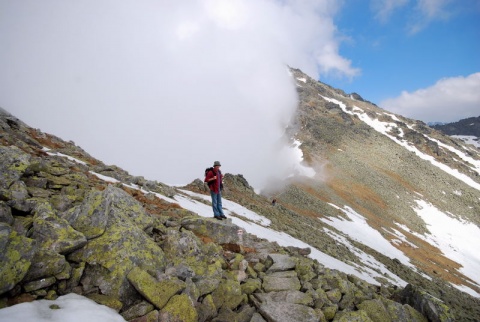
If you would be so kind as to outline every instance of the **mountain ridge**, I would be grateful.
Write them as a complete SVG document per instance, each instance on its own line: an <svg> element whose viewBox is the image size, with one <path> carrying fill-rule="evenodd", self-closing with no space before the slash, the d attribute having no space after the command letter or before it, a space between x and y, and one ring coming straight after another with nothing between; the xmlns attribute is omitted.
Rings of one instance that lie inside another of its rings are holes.
<svg viewBox="0 0 480 322"><path fill-rule="evenodd" d="M431 127L444 133L451 136L454 135L466 135L480 137L480 116L475 117L471 117L459 120L459 121L447 123L439 124L432 125Z"/></svg>
<svg viewBox="0 0 480 322"><path fill-rule="evenodd" d="M376 283L387 286L396 284L395 274L406 281L423 287L452 307L460 320L474 320L479 316L474 304L479 302L448 286L451 282L479 293L478 284L460 271L462 265L449 257L437 245L422 238L429 233L429 226L416 210L431 205L453 217L473 223L478 227L479 194L476 185L479 181L474 161L479 159L478 154L460 141L447 137L419 122L386 112L376 106L309 78L300 71L292 69L292 75L296 81L300 100L296 122L288 130L288 134L300 142L304 158L304 165L312 167L316 172L315 178L290 178L282 190L264 190L261 196L257 195L241 175L226 177L226 197L271 220L272 228L285 232L330 255L356 266L358 270L377 270ZM116 166L108 166L90 156L78 146L37 130L19 131L21 127L29 128L23 122L6 117L6 123L17 136L16 141L3 134L0 138L3 146L15 145L32 153L38 157L78 158L96 173L125 182L154 189L168 196L177 194L176 188L132 176ZM371 244L341 230L352 222L358 227L370 227L369 234L378 234L391 243L387 251L392 251L394 246L406 256L394 259ZM134 189L130 193L145 201L150 213L177 215L181 207L171 207L161 202L147 203L149 196ZM205 194L203 183L197 181L183 188ZM61 208L73 205L62 196L54 203ZM368 266L366 255L374 257L378 264ZM100 179L89 171L88 178L94 182ZM29 194L45 193L29 187ZM274 208L269 201L275 196L278 202ZM459 159L459 154L469 155L472 159ZM461 315L461 307L467 305L468 311ZM407 260L415 263L415 268L409 267ZM364 217L365 221L356 222L352 220ZM465 298L467 302L457 303L459 298ZM382 272L379 263L388 269ZM447 147L453 147L456 152L450 151Z"/></svg>

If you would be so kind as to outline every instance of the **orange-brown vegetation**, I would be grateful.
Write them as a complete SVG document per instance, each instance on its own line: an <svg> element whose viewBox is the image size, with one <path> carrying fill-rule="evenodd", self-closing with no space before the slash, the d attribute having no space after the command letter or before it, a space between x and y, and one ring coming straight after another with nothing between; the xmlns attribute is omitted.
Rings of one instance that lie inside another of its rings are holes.
<svg viewBox="0 0 480 322"><path fill-rule="evenodd" d="M174 203L170 203L159 198L155 196L151 197L146 197L142 191L135 189L130 188L122 185L122 189L128 193L143 205L147 212L151 214L158 215L162 215L166 211L174 209L182 209L179 204Z"/></svg>

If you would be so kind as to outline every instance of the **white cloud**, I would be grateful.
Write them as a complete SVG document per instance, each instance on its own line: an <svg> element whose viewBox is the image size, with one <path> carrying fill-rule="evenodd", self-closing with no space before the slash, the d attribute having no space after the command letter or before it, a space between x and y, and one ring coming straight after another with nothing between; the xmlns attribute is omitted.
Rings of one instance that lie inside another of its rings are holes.
<svg viewBox="0 0 480 322"><path fill-rule="evenodd" d="M452 12L448 11L453 9L447 7L452 1L450 0L418 0L417 4L414 11L412 18L407 25L407 29L410 34L414 34L422 30L428 25L434 21L439 20L445 20L449 18Z"/></svg>
<svg viewBox="0 0 480 322"><path fill-rule="evenodd" d="M440 121L443 122L453 122L461 119L480 115L480 72L464 77L459 77L445 78L440 80L433 86L413 92L402 92L400 96L382 101L379 105L384 108L392 112L408 117L426 122ZM431 119L433 114L436 119Z"/></svg>
<svg viewBox="0 0 480 322"><path fill-rule="evenodd" d="M87 0L82 1L26 0L21 2L3 1L0 6L0 105L30 125L68 140L72 140L96 157L108 163L120 166L131 173L172 184L188 182L203 175L203 170L215 160L221 160L226 172L241 173L255 186L261 186L267 177L280 173L285 166L278 154L283 144L281 137L296 108L297 98L294 84L286 70L286 65L299 68L314 78L326 73L336 73L350 78L359 72L338 53L339 42L332 17L338 9L336 0L317 1L233 0L163 1L143 0L139 1Z"/></svg>
<svg viewBox="0 0 480 322"><path fill-rule="evenodd" d="M372 0L370 5L376 19L383 23L388 23L394 14L399 11L402 10L406 12L405 19L405 26L408 33L414 34L419 32L434 21L448 19L452 13L453 9L451 8L452 0L418 0L414 1L404 0ZM464 5L463 1L460 6Z"/></svg>
<svg viewBox="0 0 480 322"><path fill-rule="evenodd" d="M375 18L379 20L383 23L387 22L387 21L395 11L403 7L408 4L409 0L371 0L371 7L375 14Z"/></svg>

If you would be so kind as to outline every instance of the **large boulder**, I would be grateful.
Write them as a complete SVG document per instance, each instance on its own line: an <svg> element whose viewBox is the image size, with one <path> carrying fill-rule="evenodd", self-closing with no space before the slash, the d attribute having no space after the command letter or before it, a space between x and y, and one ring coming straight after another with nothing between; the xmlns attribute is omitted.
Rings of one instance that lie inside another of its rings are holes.
<svg viewBox="0 0 480 322"><path fill-rule="evenodd" d="M313 306L313 298L310 294L299 291L284 291L264 293L258 293L254 294L256 298L262 302L282 302L298 304L309 306Z"/></svg>
<svg viewBox="0 0 480 322"><path fill-rule="evenodd" d="M179 280L175 278L162 280L160 281L155 278L145 271L137 267L134 267L127 276L128 280L134 286L136 290L150 302L155 305L158 309L162 309L169 301L174 296L184 290L186 286L185 282Z"/></svg>
<svg viewBox="0 0 480 322"><path fill-rule="evenodd" d="M104 198L103 193L97 190L92 190L86 197L81 205L72 208L61 216L68 221L72 226L74 228L85 235L87 239L95 238L103 234L105 231L109 214L109 207L111 202L108 198Z"/></svg>
<svg viewBox="0 0 480 322"><path fill-rule="evenodd" d="M312 308L304 305L282 302L266 302L260 306L259 310L264 317L270 322L296 322L300 321L305 322L319 322L319 316L317 312Z"/></svg>
<svg viewBox="0 0 480 322"><path fill-rule="evenodd" d="M80 263L86 261L85 275L81 282L85 290L98 288L103 295L117 295L124 304L131 304L135 301L138 294L131 284L127 281L127 275L134 267L138 266L144 270L154 273L165 269L166 264L164 252L144 230L154 222L137 201L122 190L112 186L110 186L102 192L100 199L88 198L84 199L84 208L93 208L87 204L93 200L100 205L105 205L104 211L108 214L106 227L104 233L96 238L90 239L84 247L67 256L69 260Z"/></svg>
<svg viewBox="0 0 480 322"><path fill-rule="evenodd" d="M266 292L283 291L299 291L301 287L300 281L299 281L298 277L294 276L290 277L285 277L282 275L275 274L277 275L268 275L263 278L263 282L262 287Z"/></svg>
<svg viewBox="0 0 480 322"><path fill-rule="evenodd" d="M35 241L29 238L19 235L8 226L4 224L0 224L0 243L2 247L0 254L0 277L0 295L14 288L16 284L23 280L29 269L32 264L32 260L36 250Z"/></svg>
<svg viewBox="0 0 480 322"><path fill-rule="evenodd" d="M455 320L450 311L448 306L444 302L437 298L429 294L424 290L418 287L408 284L401 293L400 295L402 303L408 304L420 312L427 317L429 321L438 322L450 322Z"/></svg>
<svg viewBox="0 0 480 322"><path fill-rule="evenodd" d="M31 156L21 150L15 146L0 146L0 189L8 189L12 183L19 180L30 164Z"/></svg>
<svg viewBox="0 0 480 322"><path fill-rule="evenodd" d="M267 270L267 274L282 271L292 270L295 269L296 263L296 262L293 257L287 256L289 255L279 254L269 254L267 258L267 265L269 265L269 268Z"/></svg>
<svg viewBox="0 0 480 322"><path fill-rule="evenodd" d="M186 230L179 231L173 229L169 229L164 236L162 247L167 259L174 265L168 269L169 275L174 275L183 280L190 278L197 280L221 276L222 268L224 261L222 257L222 248L213 243L204 243L190 231Z"/></svg>
<svg viewBox="0 0 480 322"><path fill-rule="evenodd" d="M160 321L171 322L179 321L186 322L198 322L198 314L191 299L185 294L181 295L175 295L170 299L165 307L161 311L159 315Z"/></svg>
<svg viewBox="0 0 480 322"><path fill-rule="evenodd" d="M357 305L358 309L365 311L369 317L373 322L390 322L399 321L422 322L427 322L428 320L417 311L408 305L403 305L399 303L383 298L378 298L380 299L367 300Z"/></svg>
<svg viewBox="0 0 480 322"><path fill-rule="evenodd" d="M239 227L235 225L229 224L228 221L220 221L212 219L207 219L199 217L190 217L182 220L182 226L193 232L200 237L208 237L208 239L216 243L221 244L234 244L239 242L239 237L238 233ZM245 236L242 238L246 238Z"/></svg>
<svg viewBox="0 0 480 322"><path fill-rule="evenodd" d="M36 240L40 247L51 250L60 254L68 254L84 246L87 242L85 236L71 227L69 223L65 219L58 217L48 202L42 202L37 204L34 210L32 238Z"/></svg>

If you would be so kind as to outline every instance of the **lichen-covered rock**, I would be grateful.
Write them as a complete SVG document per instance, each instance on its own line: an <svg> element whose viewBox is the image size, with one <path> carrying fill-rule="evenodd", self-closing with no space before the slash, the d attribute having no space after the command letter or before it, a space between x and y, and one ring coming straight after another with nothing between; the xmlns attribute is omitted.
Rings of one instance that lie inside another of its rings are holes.
<svg viewBox="0 0 480 322"><path fill-rule="evenodd" d="M217 309L214 303L213 298L210 294L206 296L205 297L201 303L197 307L198 317L198 321L201 322L209 321L210 320L217 315Z"/></svg>
<svg viewBox="0 0 480 322"><path fill-rule="evenodd" d="M400 296L402 303L408 304L420 312L425 316L431 321L438 322L450 322L455 320L451 313L450 314L449 308L446 304L439 299L429 294L424 290L419 287L416 287L410 284L408 284L402 292Z"/></svg>
<svg viewBox="0 0 480 322"><path fill-rule="evenodd" d="M48 202L41 202L34 208L33 229L32 238L38 242L39 246L46 249L50 249L60 254L68 254L84 246L87 242L85 236L81 233L73 229L66 220L57 216Z"/></svg>
<svg viewBox="0 0 480 322"><path fill-rule="evenodd" d="M339 289L334 289L326 292L327 297L332 303L337 304L339 303L342 297L342 294Z"/></svg>
<svg viewBox="0 0 480 322"><path fill-rule="evenodd" d="M1 201L0 202L0 223L5 223L8 225L13 225L14 221L14 219L12 215L11 209L5 202ZM0 246L0 252L2 249L0 244Z"/></svg>
<svg viewBox="0 0 480 322"><path fill-rule="evenodd" d="M32 201L28 200L29 198L29 194L26 186L23 181L16 181L11 184L8 190L8 198L11 199L7 201L8 205L14 209L22 211L27 212L31 211L34 205Z"/></svg>
<svg viewBox="0 0 480 322"><path fill-rule="evenodd" d="M397 321L422 322L428 322L427 318L422 315L408 304L403 305L400 303L384 298L380 298L388 313L392 319L392 321Z"/></svg>
<svg viewBox="0 0 480 322"><path fill-rule="evenodd" d="M255 278L250 278L245 281L245 282L241 284L242 293L250 295L262 287L262 281L259 279Z"/></svg>
<svg viewBox="0 0 480 322"><path fill-rule="evenodd" d="M126 320L128 321L145 315L154 310L154 306L150 303L146 301L141 301L141 302L131 307L127 310L121 313L122 317Z"/></svg>
<svg viewBox="0 0 480 322"><path fill-rule="evenodd" d="M260 306L259 310L264 317L270 322L296 322L300 321L305 322L318 322L319 317L316 311L310 307L302 305L290 303L282 302L266 302Z"/></svg>
<svg viewBox="0 0 480 322"><path fill-rule="evenodd" d="M267 270L267 274L281 271L285 271L292 270L294 269L296 265L296 261L291 257L287 255L281 254L269 254L267 258L267 263L271 263L271 267L270 265Z"/></svg>
<svg viewBox="0 0 480 322"><path fill-rule="evenodd" d="M31 261L35 253L36 247L35 241L29 238L19 235L15 231L11 231L8 237L8 241L4 247L4 250L0 254L0 277L0 295L10 290L25 277L31 265Z"/></svg>
<svg viewBox="0 0 480 322"><path fill-rule="evenodd" d="M62 292L62 294L66 294L73 291L73 289L79 285L82 276L85 269L85 262L84 262L76 264L72 262L72 266L71 271L70 277L64 284L62 289L58 288L60 289L58 290Z"/></svg>
<svg viewBox="0 0 480 322"><path fill-rule="evenodd" d="M239 306L242 302L242 301L246 300L246 295L242 294L240 283L238 281L230 279L226 279L221 281L217 288L212 294L213 299L215 306L219 309L225 307L233 310Z"/></svg>
<svg viewBox="0 0 480 322"><path fill-rule="evenodd" d="M81 280L85 289L99 287L103 294L110 295L119 295L120 300L128 306L133 300L135 291L127 279L127 274L135 267L139 265L145 270L153 272L163 270L166 265L164 253L157 243L143 230L146 220L134 219L138 204L127 201L112 202L117 198L134 199L129 195L117 188L112 187L105 190L102 197L111 200L108 210L108 218L105 231L101 236L89 240L84 247L68 255L69 260L79 263L84 262L88 264L86 268L88 279ZM143 211L138 213L138 217L147 216ZM117 207L117 202L121 203L122 207ZM133 208L127 208L131 204Z"/></svg>
<svg viewBox="0 0 480 322"><path fill-rule="evenodd" d="M131 222L144 231L148 228L153 226L156 220L146 212L141 203L127 193L123 190L115 187L110 184L103 193L105 198L109 201L111 207L115 208L115 212L127 216Z"/></svg>
<svg viewBox="0 0 480 322"><path fill-rule="evenodd" d="M212 219L207 219L199 217L190 217L182 220L182 226L193 232L198 236L207 236L216 243L220 244L237 243L239 238L237 232L238 234L238 226L232 225L225 222Z"/></svg>
<svg viewBox="0 0 480 322"><path fill-rule="evenodd" d="M213 277L201 279L195 282L196 285L200 296L203 296L207 294L211 293L216 289L217 289L220 282L221 276L217 276L219 277Z"/></svg>
<svg viewBox="0 0 480 322"><path fill-rule="evenodd" d="M177 230L170 229L164 237L162 248L167 258L174 266L169 269L170 274L178 277L184 280L187 278L192 278L196 280L202 278L204 279L221 275L223 265L224 261L222 257L222 248L212 243L205 244L190 231L186 230L180 232Z"/></svg>
<svg viewBox="0 0 480 322"><path fill-rule="evenodd" d="M336 314L334 320L333 318L333 322L372 322L372 321L369 317L366 312L362 310L357 310L359 311L354 311L340 312Z"/></svg>
<svg viewBox="0 0 480 322"><path fill-rule="evenodd" d="M328 321L332 320L335 316L338 310L338 305L329 305L322 307L321 311L322 311L325 317Z"/></svg>
<svg viewBox="0 0 480 322"><path fill-rule="evenodd" d="M109 213L109 202L108 198L104 198L103 193L93 189L86 197L82 203L82 204L71 209L62 215L72 226L74 228L85 235L88 240L99 236L104 233L108 219Z"/></svg>
<svg viewBox="0 0 480 322"><path fill-rule="evenodd" d="M296 258L296 264L295 269L299 278L302 283L308 282L310 281L317 276L317 274L314 269L312 260L308 258L304 258L300 257L301 258Z"/></svg>
<svg viewBox="0 0 480 322"><path fill-rule="evenodd" d="M12 228L9 224L2 222L0 222L0 254L3 253L8 243Z"/></svg>
<svg viewBox="0 0 480 322"><path fill-rule="evenodd" d="M282 277L270 276L268 275L264 277L262 286L265 291L268 292L281 291L300 290L301 286L300 282L298 277L285 277L287 278Z"/></svg>
<svg viewBox="0 0 480 322"><path fill-rule="evenodd" d="M29 269L23 281L30 281L37 280L42 278L53 277L62 272L66 269L71 270L69 265L64 256L59 254L55 251L43 248L39 248L32 259L32 264ZM69 278L69 276L65 278Z"/></svg>
<svg viewBox="0 0 480 322"><path fill-rule="evenodd" d="M18 181L26 170L30 164L31 156L21 150L15 146L6 146L0 145L0 190L9 188L13 182Z"/></svg>
<svg viewBox="0 0 480 322"><path fill-rule="evenodd" d="M159 311L155 310L153 311L151 311L145 315L131 320L128 321L130 322L158 322L159 316Z"/></svg>
<svg viewBox="0 0 480 322"><path fill-rule="evenodd" d="M198 322L198 315L196 310L190 298L185 294L181 295L174 295L160 312L159 317L160 321L169 322L174 322L178 321L187 322Z"/></svg>
<svg viewBox="0 0 480 322"><path fill-rule="evenodd" d="M54 195L50 198L50 202L53 208L58 211L64 211L70 208L75 200L77 199L75 198L77 197L68 195L62 194L58 194L60 195Z"/></svg>
<svg viewBox="0 0 480 322"><path fill-rule="evenodd" d="M200 296L200 293L196 285L191 278L187 278L185 282L186 283L186 287L184 291L184 294L188 295L193 302L196 302Z"/></svg>
<svg viewBox="0 0 480 322"><path fill-rule="evenodd" d="M175 279L170 279L159 281L145 271L135 266L129 273L127 277L130 282L140 294L142 294L145 298L159 309L163 308L173 296L184 290L186 286L185 282Z"/></svg>
<svg viewBox="0 0 480 322"><path fill-rule="evenodd" d="M122 303L117 297L100 294L92 293L93 294L88 294L87 297L92 300L99 304L104 305L113 309L118 312L122 309L123 304Z"/></svg>
<svg viewBox="0 0 480 322"><path fill-rule="evenodd" d="M44 288L48 287L54 284L56 281L55 277L51 276L52 277L45 278L38 280L26 283L23 285L23 289L27 292L30 292L38 290Z"/></svg>
<svg viewBox="0 0 480 322"><path fill-rule="evenodd" d="M254 313L250 321L251 322L268 322L258 313Z"/></svg>
<svg viewBox="0 0 480 322"><path fill-rule="evenodd" d="M284 302L288 303L299 304L309 306L313 306L313 298L310 294L298 291L278 291L280 292L258 293L254 294L256 298L262 302L267 302L271 301L278 302Z"/></svg>

